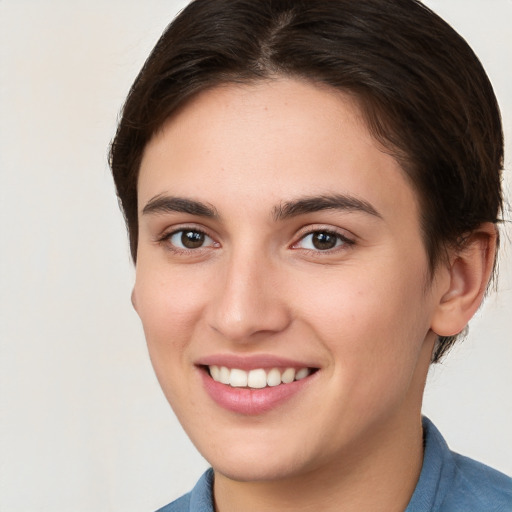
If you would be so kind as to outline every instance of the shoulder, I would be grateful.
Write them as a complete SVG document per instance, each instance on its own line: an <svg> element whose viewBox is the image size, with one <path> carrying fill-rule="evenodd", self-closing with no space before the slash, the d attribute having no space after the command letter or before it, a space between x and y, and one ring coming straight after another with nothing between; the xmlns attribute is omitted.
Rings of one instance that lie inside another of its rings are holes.
<svg viewBox="0 0 512 512"><path fill-rule="evenodd" d="M213 501L213 494L212 490L214 474L211 468L204 473L196 484L192 491L186 494L169 504L156 511L157 512L214 512Z"/></svg>
<svg viewBox="0 0 512 512"><path fill-rule="evenodd" d="M454 464L454 474L452 487L443 504L446 510L452 510L455 503L462 510L481 510L487 512L510 512L512 508L512 478L488 466L464 456L452 452L452 457Z"/></svg>
<svg viewBox="0 0 512 512"><path fill-rule="evenodd" d="M512 512L512 479L505 475L481 463L453 452L449 448L441 434L427 418L423 418L424 440L425 447L423 465L418 483L408 508L406 512Z"/></svg>
<svg viewBox="0 0 512 512"><path fill-rule="evenodd" d="M169 504L157 510L156 512L189 512L190 508L190 497L191 493L188 493Z"/></svg>

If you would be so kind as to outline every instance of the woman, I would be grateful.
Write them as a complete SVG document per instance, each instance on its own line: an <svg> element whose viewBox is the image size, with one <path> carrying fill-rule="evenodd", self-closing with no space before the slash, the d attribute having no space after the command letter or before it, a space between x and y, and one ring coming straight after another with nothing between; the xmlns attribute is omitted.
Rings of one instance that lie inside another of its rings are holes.
<svg viewBox="0 0 512 512"><path fill-rule="evenodd" d="M177 17L160 39L130 91L111 151L112 170L129 231L136 276L132 302L142 321L153 365L163 390L188 435L212 467L191 492L162 511L340 510L349 511L505 510L512 506L512 481L497 471L450 452L437 429L420 412L428 365L440 361L480 305L494 266L502 201L500 185L503 145L499 113L490 82L470 47L444 22L416 0L258 0L195 0Z"/></svg>

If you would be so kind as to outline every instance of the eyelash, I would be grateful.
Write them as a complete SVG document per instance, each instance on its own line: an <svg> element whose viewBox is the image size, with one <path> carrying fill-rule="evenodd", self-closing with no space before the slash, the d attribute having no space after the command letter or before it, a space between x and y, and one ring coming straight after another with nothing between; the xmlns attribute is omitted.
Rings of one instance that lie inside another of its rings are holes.
<svg viewBox="0 0 512 512"><path fill-rule="evenodd" d="M305 241L308 237L312 237L315 235L325 235L335 238L335 247L323 249L313 248L301 248L304 250L316 255L328 254L349 248L355 244L355 241L342 234L341 233L331 229L325 229L319 228L317 229L309 230L300 236L299 240L292 245L292 249L300 249L299 244Z"/></svg>
<svg viewBox="0 0 512 512"><path fill-rule="evenodd" d="M165 244L168 249L175 253L182 254L187 254L211 247L219 247L219 244L203 230L193 227L186 227L186 226L164 234L157 239L158 244ZM325 235L336 238L335 247L323 249L313 248L302 248L303 250L316 255L329 254L341 250L346 249L354 245L355 241L336 231L331 229L320 229L309 230L301 235L297 242L292 244L290 248L298 250L302 249L298 246L309 237L316 235ZM185 233L191 233L205 237L212 242L208 245L203 245L193 248L188 248L180 247L171 241L173 237L181 233L182 238Z"/></svg>
<svg viewBox="0 0 512 512"><path fill-rule="evenodd" d="M214 239L204 231L200 229L193 227L186 227L186 226L179 229L176 229L170 232L165 233L156 240L160 244L164 244L170 250L175 253L182 254L189 254L192 252L198 252L202 249L213 246L218 246L219 244L213 240ZM206 246L202 245L198 247L194 248L179 247L171 241L174 236L181 233L182 238L185 233L192 233L197 235L201 235L209 239L212 243Z"/></svg>

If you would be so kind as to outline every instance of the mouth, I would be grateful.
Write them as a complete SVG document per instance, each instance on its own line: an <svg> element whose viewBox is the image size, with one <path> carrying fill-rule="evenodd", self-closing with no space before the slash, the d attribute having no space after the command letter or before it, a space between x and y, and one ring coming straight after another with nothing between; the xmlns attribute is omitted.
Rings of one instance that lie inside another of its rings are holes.
<svg viewBox="0 0 512 512"><path fill-rule="evenodd" d="M306 366L296 362L263 357L251 359L241 359L234 357L222 357L202 362L197 365L207 395L220 407L234 413L251 416L263 414L279 407L290 400L295 396L303 397L307 389L315 379L321 368L310 366Z"/></svg>
<svg viewBox="0 0 512 512"><path fill-rule="evenodd" d="M279 368L280 367L266 368L256 368L247 371L239 368L229 368L225 366L211 365L202 367L214 381L235 388L260 389L284 385L307 378L318 370L318 368L302 367L297 368L293 367Z"/></svg>

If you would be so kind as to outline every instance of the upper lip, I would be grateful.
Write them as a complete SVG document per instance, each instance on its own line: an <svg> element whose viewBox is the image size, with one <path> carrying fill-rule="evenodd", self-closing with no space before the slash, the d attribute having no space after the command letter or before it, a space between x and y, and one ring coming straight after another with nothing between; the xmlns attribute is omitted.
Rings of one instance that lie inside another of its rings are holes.
<svg viewBox="0 0 512 512"><path fill-rule="evenodd" d="M223 366L231 369L235 368L248 371L250 370L264 368L317 368L320 366L312 363L269 354L242 355L234 354L214 354L200 358L195 361L196 366Z"/></svg>

